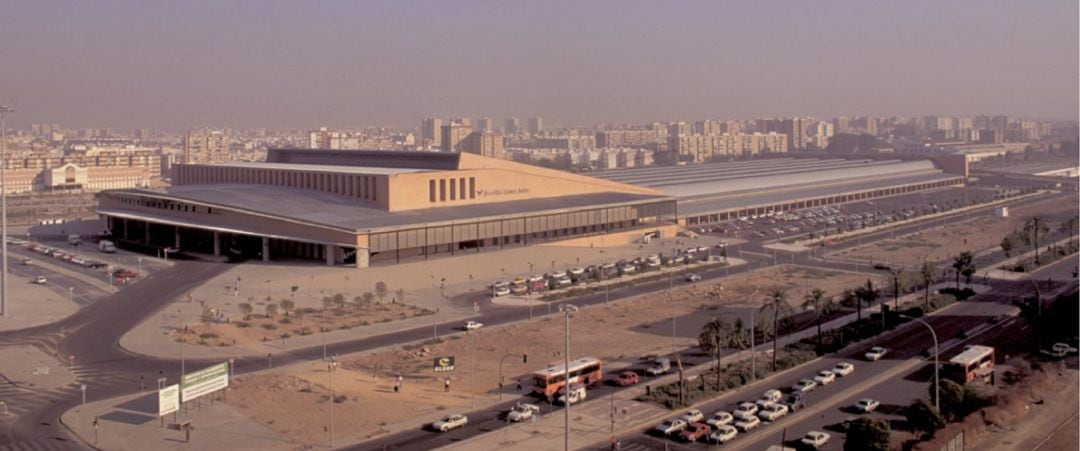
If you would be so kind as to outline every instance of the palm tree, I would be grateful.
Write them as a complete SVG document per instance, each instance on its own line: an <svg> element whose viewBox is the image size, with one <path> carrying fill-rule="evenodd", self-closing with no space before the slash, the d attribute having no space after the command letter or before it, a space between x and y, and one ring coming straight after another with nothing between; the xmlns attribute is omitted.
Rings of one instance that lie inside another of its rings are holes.
<svg viewBox="0 0 1080 451"><path fill-rule="evenodd" d="M975 271L973 256L969 251L962 252L953 259L952 268L954 269L956 281L956 287L958 291L960 288L960 276L963 275L968 279L968 283L970 284L970 277Z"/></svg>
<svg viewBox="0 0 1080 451"><path fill-rule="evenodd" d="M770 308L773 312L773 325L772 323L773 337L772 372L776 372L777 346L779 335L778 324L781 312L785 313L790 311L791 307L787 299L787 291L780 287L775 287L770 292L769 297L759 311L764 311Z"/></svg>
<svg viewBox="0 0 1080 451"><path fill-rule="evenodd" d="M920 276L924 285L924 300L925 308L929 309L929 294L930 286L933 281L936 274L936 267L925 259L920 268Z"/></svg>
<svg viewBox="0 0 1080 451"><path fill-rule="evenodd" d="M859 317L861 320L861 306L864 301L868 306L872 305L880 295L879 290L874 287L872 280L868 278L865 285L856 289L855 294L860 312Z"/></svg>
<svg viewBox="0 0 1080 451"><path fill-rule="evenodd" d="M819 288L814 288L811 292L805 299L802 307L806 309L812 309L815 311L817 327L817 338L818 344L820 347L822 334L821 325L822 317L832 311L835 305L832 297L826 296L826 292Z"/></svg>
<svg viewBox="0 0 1080 451"><path fill-rule="evenodd" d="M1043 220L1040 216L1034 215L1026 220L1021 237L1024 243L1032 247L1035 252L1035 265L1040 266L1039 249L1039 240L1040 234L1044 234L1048 229Z"/></svg>
<svg viewBox="0 0 1080 451"><path fill-rule="evenodd" d="M1080 219L1076 217L1070 217L1069 219L1063 222L1060 226L1059 230L1063 232L1068 233L1069 237L1069 252L1073 251L1072 250L1073 244L1073 238L1080 223Z"/></svg>
<svg viewBox="0 0 1080 451"><path fill-rule="evenodd" d="M716 361L717 375L716 386L716 390L719 391L721 382L720 359L721 350L725 347L730 345L732 338L732 327L726 320L721 317L714 317L712 320L705 324L699 336L699 345L704 352L714 354Z"/></svg>

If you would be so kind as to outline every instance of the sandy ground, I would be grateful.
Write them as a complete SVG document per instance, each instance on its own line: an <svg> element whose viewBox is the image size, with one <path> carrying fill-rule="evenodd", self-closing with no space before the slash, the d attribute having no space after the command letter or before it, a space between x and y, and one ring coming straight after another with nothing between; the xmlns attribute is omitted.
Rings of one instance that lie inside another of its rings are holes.
<svg viewBox="0 0 1080 451"><path fill-rule="evenodd" d="M333 377L334 391L345 396L334 408L350 421L337 424L338 435L351 438L368 437L381 433L389 425L405 421L413 425L450 412L470 410L474 393L477 407L497 399L500 360L504 369L504 394L516 395L517 380L529 372L563 361L563 319L549 316L536 321L448 336L440 343L419 344L342 359ZM682 330L683 334L673 339L666 318L687 315L710 316L715 305L759 305L769 288L778 282L792 290L791 304L799 305L797 289L821 287L833 294L865 282L866 275L786 266L733 276L718 284L678 285L670 297L661 293L580 310L571 320L571 358L592 355L607 360L609 370L645 357L695 343L698 330ZM245 414L298 442L306 443L324 439L328 412L328 375L324 361L287 367L273 374L239 377L229 401ZM437 356L455 356L455 372L434 374L433 359ZM393 392L398 374L403 377L402 393ZM451 391L444 392L444 377L451 377ZM311 415L289 414L302 408ZM522 364L522 354L528 354L528 364ZM526 380L522 392L530 388ZM614 355L606 350L618 350Z"/></svg>
<svg viewBox="0 0 1080 451"><path fill-rule="evenodd" d="M948 260L965 250L975 253L985 250L998 250L1002 238L1011 232L1022 228L1026 219L1034 215L1049 216L1077 215L1078 211L1075 199L1071 203L1058 200L1041 202L1017 208L1010 208L1010 217L1003 218L980 217L972 220L955 223L850 249L831 255L862 261L885 261L898 265L909 267L917 266L924 261L939 262ZM1028 248L1017 244L1014 254L1025 252ZM1059 225L1051 221L1048 226L1055 228Z"/></svg>
<svg viewBox="0 0 1080 451"><path fill-rule="evenodd" d="M361 302L343 301L344 306L325 309L288 312L290 314L276 313L272 316L267 313L253 313L247 318L242 318L224 323L195 323L174 331L173 337L178 342L208 346L245 346L256 343L337 330L345 330L372 324L396 321L435 313L429 310L406 304L388 302ZM251 305L256 309L264 311L268 302L257 302Z"/></svg>
<svg viewBox="0 0 1080 451"><path fill-rule="evenodd" d="M67 295L61 295L52 289L42 285L34 284L29 278L9 273L9 286L8 291L9 301L7 314L0 317L0 331L22 329L50 323L60 320L77 311L79 307L76 303L70 302Z"/></svg>

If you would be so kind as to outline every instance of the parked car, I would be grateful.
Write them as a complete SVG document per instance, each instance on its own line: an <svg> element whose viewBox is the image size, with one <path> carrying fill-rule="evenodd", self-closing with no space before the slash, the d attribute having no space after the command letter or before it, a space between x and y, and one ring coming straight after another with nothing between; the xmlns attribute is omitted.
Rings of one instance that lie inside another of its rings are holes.
<svg viewBox="0 0 1080 451"><path fill-rule="evenodd" d="M476 330L484 326L483 325L483 324L479 322L475 321L468 321L464 324L463 329L467 331Z"/></svg>
<svg viewBox="0 0 1080 451"><path fill-rule="evenodd" d="M743 402L738 405L736 409L732 412L733 416L737 419L745 419L755 417L759 407L755 404L747 402Z"/></svg>
<svg viewBox="0 0 1080 451"><path fill-rule="evenodd" d="M888 350L882 347L875 346L870 349L864 356L868 361L875 361L879 360L885 356Z"/></svg>
<svg viewBox="0 0 1080 451"><path fill-rule="evenodd" d="M713 416L706 421L706 425L707 424L715 428L723 426L730 425L734 421L734 417L729 413L725 411L718 411L713 414Z"/></svg>
<svg viewBox="0 0 1080 451"><path fill-rule="evenodd" d="M734 427L738 430L742 432L747 432L751 430L756 429L760 425L761 421L756 416L752 416L747 418L741 419L735 422Z"/></svg>
<svg viewBox="0 0 1080 451"><path fill-rule="evenodd" d="M504 286L502 287L494 288L493 293L496 297L509 295L513 292L511 290L508 286Z"/></svg>
<svg viewBox="0 0 1080 451"><path fill-rule="evenodd" d="M737 436L738 432L736 428L730 425L719 425L709 436L709 441L716 443L725 443L732 440Z"/></svg>
<svg viewBox="0 0 1080 451"><path fill-rule="evenodd" d="M670 371L671 367L670 359L666 358L659 358L650 365L645 371L647 375L654 376L658 376L666 373Z"/></svg>
<svg viewBox="0 0 1080 451"><path fill-rule="evenodd" d="M25 265L32 265L33 262L32 259L26 258L22 260L22 264Z"/></svg>
<svg viewBox="0 0 1080 451"><path fill-rule="evenodd" d="M758 413L758 417L764 420L772 422L788 414L789 411L786 405L775 403L773 403L761 409Z"/></svg>
<svg viewBox="0 0 1080 451"><path fill-rule="evenodd" d="M517 403L510 411L507 415L508 421L515 422L524 421L530 419L539 412L540 408L536 404L521 403Z"/></svg>
<svg viewBox="0 0 1080 451"><path fill-rule="evenodd" d="M817 449L825 445L829 441L830 435L827 433L819 431L809 431L800 441L802 444L813 449Z"/></svg>
<svg viewBox="0 0 1080 451"><path fill-rule="evenodd" d="M633 371L623 371L616 379L616 383L621 386L627 386L637 384L640 380L640 379L637 373Z"/></svg>
<svg viewBox="0 0 1080 451"><path fill-rule="evenodd" d="M696 274L690 274L686 276L686 281L691 282L696 282L701 280L702 278L700 275Z"/></svg>
<svg viewBox="0 0 1080 451"><path fill-rule="evenodd" d="M817 384L814 380L808 379L802 379L797 382L791 387L792 391L801 392L810 392L816 389Z"/></svg>
<svg viewBox="0 0 1080 451"><path fill-rule="evenodd" d="M443 418L443 419L433 422L431 426L435 430L442 432L446 432L453 429L465 426L467 424L468 420L467 416L462 414L454 414Z"/></svg>
<svg viewBox="0 0 1080 451"><path fill-rule="evenodd" d="M510 293L516 295L524 295L528 293L528 286L521 284L512 284L509 289ZM499 294L496 292L497 296Z"/></svg>
<svg viewBox="0 0 1080 451"><path fill-rule="evenodd" d="M854 406L854 409L861 412L868 413L872 412L878 408L880 404L878 401L868 398L859 400Z"/></svg>
<svg viewBox="0 0 1080 451"><path fill-rule="evenodd" d="M854 371L854 367L852 364L845 362L840 362L835 365L832 371L838 376L842 376L841 377L849 375Z"/></svg>
<svg viewBox="0 0 1080 451"><path fill-rule="evenodd" d="M816 383L823 386L833 382L836 378L836 374L830 370L824 370L819 372L813 379Z"/></svg>
<svg viewBox="0 0 1080 451"><path fill-rule="evenodd" d="M711 429L707 424L696 422L697 423L692 423L680 433L680 438L688 442L695 442L708 435Z"/></svg>
<svg viewBox="0 0 1080 451"><path fill-rule="evenodd" d="M667 420L653 428L654 432L660 435L667 436L680 432L688 427L687 423L681 419L670 419L672 420Z"/></svg>
<svg viewBox="0 0 1080 451"><path fill-rule="evenodd" d="M689 410L683 415L680 418L688 423L699 423L704 421L704 414L700 410L696 409Z"/></svg>

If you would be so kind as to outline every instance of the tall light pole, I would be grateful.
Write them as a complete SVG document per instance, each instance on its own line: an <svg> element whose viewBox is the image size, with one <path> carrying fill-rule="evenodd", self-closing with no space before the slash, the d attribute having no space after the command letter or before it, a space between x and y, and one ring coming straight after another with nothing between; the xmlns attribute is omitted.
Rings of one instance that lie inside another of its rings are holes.
<svg viewBox="0 0 1080 451"><path fill-rule="evenodd" d="M570 360L569 356L570 348L569 324L571 313L577 311L577 307L573 305L567 304L563 306L564 316L564 389L565 394L564 403L564 450L570 451L569 440L570 398L569 366Z"/></svg>
<svg viewBox="0 0 1080 451"><path fill-rule="evenodd" d="M0 274L0 316L7 316L7 294L8 288L7 277L8 271L7 224L6 193L8 189L5 178L7 157L6 150L6 130L5 115L8 113L15 113L14 109L8 106L0 105L0 253L2 253L2 268Z"/></svg>
<svg viewBox="0 0 1080 451"><path fill-rule="evenodd" d="M333 449L334 431L334 421L333 404L335 403L335 399L332 382L332 375L338 364L336 358L332 358L328 365L328 382L330 394L330 401L329 414L330 418L329 425L329 448Z"/></svg>
<svg viewBox="0 0 1080 451"><path fill-rule="evenodd" d="M939 346L937 337L935 332L931 326L923 320L921 319L905 315L899 315L922 324L928 328L932 336L934 344L934 369L935 405L935 410L940 411L939 405L940 399L939 368Z"/></svg>

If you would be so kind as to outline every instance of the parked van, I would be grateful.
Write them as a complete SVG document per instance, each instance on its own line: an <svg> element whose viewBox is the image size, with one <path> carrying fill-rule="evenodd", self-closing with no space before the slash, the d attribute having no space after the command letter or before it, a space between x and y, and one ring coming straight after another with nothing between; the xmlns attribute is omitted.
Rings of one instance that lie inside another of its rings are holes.
<svg viewBox="0 0 1080 451"><path fill-rule="evenodd" d="M101 240L98 244L98 248L100 252L107 253L116 253L116 248L114 243L110 241L106 240Z"/></svg>
<svg viewBox="0 0 1080 451"><path fill-rule="evenodd" d="M82 241L80 236L76 234L70 234L67 240L68 244L73 245L77 245L81 244Z"/></svg>

